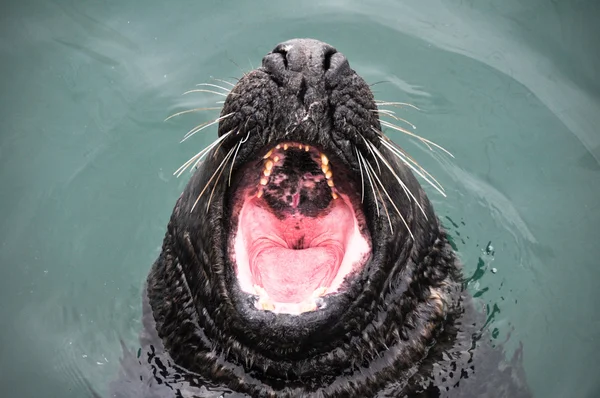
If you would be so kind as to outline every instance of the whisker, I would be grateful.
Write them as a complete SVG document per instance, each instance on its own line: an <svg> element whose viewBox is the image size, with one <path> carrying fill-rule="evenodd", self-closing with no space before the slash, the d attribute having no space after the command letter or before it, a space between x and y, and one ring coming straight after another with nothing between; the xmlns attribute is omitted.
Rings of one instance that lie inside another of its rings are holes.
<svg viewBox="0 0 600 398"><path fill-rule="evenodd" d="M223 79L213 78L211 79L217 81L230 85L231 87L235 87L235 84L232 83L228 81Z"/></svg>
<svg viewBox="0 0 600 398"><path fill-rule="evenodd" d="M175 117L180 115L189 113L202 111L207 110L218 110L223 109L220 107L206 107L202 108L196 108L183 111L175 113L176 114L171 115L164 120L165 122Z"/></svg>
<svg viewBox="0 0 600 398"><path fill-rule="evenodd" d="M196 162L196 166L208 152L217 145L230 135L234 131L232 130L225 134L224 134L208 146L199 152L187 161L172 174L178 177L193 163Z"/></svg>
<svg viewBox="0 0 600 398"><path fill-rule="evenodd" d="M388 225L389 223L391 233L393 233L393 227L387 206L387 205L383 198L379 189L376 184L371 185L376 189L377 193L378 196L383 206L388 220ZM369 169L365 168L368 177L370 173ZM378 206L378 202L376 197L375 199L377 207ZM365 160L363 157L362 161L365 162ZM379 217L379 213L378 211L378 215Z"/></svg>
<svg viewBox="0 0 600 398"><path fill-rule="evenodd" d="M377 181L384 192L388 198L390 202L400 217L402 221L410 235L413 240L414 240L414 236L407 223L407 222L393 201L390 196L385 189L385 188L375 173L372 167L369 163L367 163L367 167L373 172L373 176Z"/></svg>
<svg viewBox="0 0 600 398"><path fill-rule="evenodd" d="M439 192L442 196L446 197L445 191L442 185L428 172L412 159L409 156L408 158L406 153L402 153L399 149L385 140L381 139L382 144L385 146L406 165L410 168ZM413 166L414 163L419 169Z"/></svg>
<svg viewBox="0 0 600 398"><path fill-rule="evenodd" d="M364 201L364 181L363 170L360 157L359 156L358 150L355 146L354 148L357 156L358 164L359 162L359 167L361 178L361 203L365 202Z"/></svg>
<svg viewBox="0 0 600 398"><path fill-rule="evenodd" d="M206 210L208 212L213 195L218 182L220 179L222 174L225 169L225 167L221 167L221 165L215 170L215 174L220 167L220 171L215 182L211 191L207 205ZM221 164L226 164L226 162L233 152L234 147L233 149L232 147ZM213 175L214 177L214 172Z"/></svg>
<svg viewBox="0 0 600 398"><path fill-rule="evenodd" d="M454 159L454 155L447 150L441 146L431 141L420 136L405 129L395 125L386 121L380 120L380 123L385 126L396 130L404 133L410 136L414 137L418 139L422 142L426 144L429 144L440 149L446 153Z"/></svg>
<svg viewBox="0 0 600 398"><path fill-rule="evenodd" d="M416 126L410 122L405 119L396 116L394 112L390 110L382 109L378 109L380 110L373 110L373 112L377 112L382 115L388 116L398 121L404 122L405 123L409 125L414 129L416 130Z"/></svg>
<svg viewBox="0 0 600 398"><path fill-rule="evenodd" d="M223 90L227 93L230 93L231 90L221 86L215 84L207 83L200 83L195 86L204 86L218 88Z"/></svg>
<svg viewBox="0 0 600 398"><path fill-rule="evenodd" d="M393 106L401 108L406 107L410 107L417 110L421 111L421 109L414 105L409 103L399 102L393 102L378 100L374 100L374 101L377 105L378 106L382 105L385 106Z"/></svg>
<svg viewBox="0 0 600 398"><path fill-rule="evenodd" d="M225 157L223 160L212 175L208 182L205 185L203 189L192 206L191 211L193 211L198 202L212 181L216 175L217 171L219 171L231 154L233 150L233 148L231 148L229 152Z"/></svg>
<svg viewBox="0 0 600 398"><path fill-rule="evenodd" d="M228 186L232 185L231 184L231 179L232 171L238 151L242 144L246 142L248 140L250 133L250 131L249 130L246 136L243 140L239 141L237 145L230 169L228 181Z"/></svg>
<svg viewBox="0 0 600 398"><path fill-rule="evenodd" d="M373 157L376 163L376 164L380 174L381 172L381 171L379 163L377 159L370 146L369 147L369 142L366 140L362 134L358 133L365 143L365 144Z"/></svg>
<svg viewBox="0 0 600 398"><path fill-rule="evenodd" d="M229 117L235 113L236 112L232 112L230 113L222 116L209 122L203 123L195 127L187 133L186 134L180 143L184 142L185 141L195 134L202 130L211 126Z"/></svg>
<svg viewBox="0 0 600 398"><path fill-rule="evenodd" d="M369 143L373 148L375 152L381 159L390 171L394 176L405 192L410 199L412 198L421 211L427 221L428 218L422 206L411 191L408 188L397 174L389 163L377 148L377 147L370 143Z"/></svg>
<svg viewBox="0 0 600 398"><path fill-rule="evenodd" d="M375 199L377 211L377 215L379 216L380 214L378 201L376 200L376 196L375 189L374 185L371 179L370 173L369 173L367 168L365 168L366 173L369 181L369 185L370 185ZM362 159L362 163L364 164L367 162L366 161L362 155L357 150L357 153L360 159Z"/></svg>
<svg viewBox="0 0 600 398"><path fill-rule="evenodd" d="M211 90L201 89L195 89L184 92L182 95L185 95L190 93L203 92L210 93L227 97L228 94Z"/></svg>

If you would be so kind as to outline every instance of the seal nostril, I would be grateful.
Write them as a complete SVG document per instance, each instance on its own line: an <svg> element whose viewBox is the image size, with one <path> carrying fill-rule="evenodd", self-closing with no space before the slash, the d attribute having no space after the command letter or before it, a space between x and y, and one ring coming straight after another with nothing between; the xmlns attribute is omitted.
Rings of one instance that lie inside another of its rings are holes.
<svg viewBox="0 0 600 398"><path fill-rule="evenodd" d="M281 55L282 56L285 69L288 69L288 65L287 52L284 48L280 48L273 51L273 52Z"/></svg>
<svg viewBox="0 0 600 398"><path fill-rule="evenodd" d="M323 70L325 71L329 70L329 69L331 65L331 59L334 54L338 51L332 48L328 48L325 53L324 55L323 64Z"/></svg>

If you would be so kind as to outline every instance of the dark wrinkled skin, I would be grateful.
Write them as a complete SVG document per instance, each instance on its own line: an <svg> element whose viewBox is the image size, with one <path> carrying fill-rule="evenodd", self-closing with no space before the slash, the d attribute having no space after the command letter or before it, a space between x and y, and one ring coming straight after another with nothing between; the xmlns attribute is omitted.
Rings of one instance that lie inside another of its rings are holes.
<svg viewBox="0 0 600 398"><path fill-rule="evenodd" d="M349 66L344 56L322 42L298 40L281 44L264 58L262 67L245 75L228 96L221 114L235 113L221 122L218 135L237 131L196 171L175 206L160 255L147 278L140 357L126 350L120 378L111 386L113 397L236 396L399 397L530 397L521 368L520 349L510 363L505 362L501 350L491 348L480 332L484 320L463 290L459 263L425 194L409 169L399 164L381 144L371 126L380 131L375 102L368 86ZM232 207L226 178L219 181L207 213L208 194L202 197L193 212L192 205L227 152L245 137L249 137L239 150L234 167L233 187L241 176L234 172L284 139L307 143L322 149L334 164L341 162L356 176L360 175L354 147L367 158L368 151L358 133L377 146L421 204L428 218L407 197L386 167L381 167L380 177L414 234L413 241L395 211L388 212L395 231L391 234L385 214L378 215L374 197L370 189L365 190L364 210L373 245L371 258L360 275L347 284L345 293L327 297L327 308L295 316L256 310L250 297L238 289L227 252L228 236L235 221L230 218ZM432 298L432 291L437 291L444 305Z"/></svg>

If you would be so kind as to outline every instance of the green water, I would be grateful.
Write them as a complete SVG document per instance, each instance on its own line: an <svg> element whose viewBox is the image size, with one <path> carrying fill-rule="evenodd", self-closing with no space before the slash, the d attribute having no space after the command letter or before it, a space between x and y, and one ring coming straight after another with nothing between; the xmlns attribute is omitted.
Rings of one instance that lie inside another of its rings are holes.
<svg viewBox="0 0 600 398"><path fill-rule="evenodd" d="M600 272L597 249L600 218L600 52L598 47L600 7L598 1L463 1L453 0L387 1L274 2L192 1L34 1L2 3L0 19L0 397L86 397L85 379L101 393L116 372L121 351L119 339L134 348L140 325L142 283L159 250L170 212L189 175L177 179L171 174L183 162L216 137L214 128L181 145L179 141L190 128L215 116L217 112L183 116L163 123L168 114L192 107L211 106L223 98L204 94L180 95L212 77L230 80L259 65L262 57L279 42L294 37L314 37L334 45L349 58L352 67L371 83L378 99L410 102L422 109L398 111L417 126L417 132L449 149L457 158L439 156L390 130L389 135L414 155L447 188L447 199L426 187L464 262L470 289L488 313L491 334L510 349L522 342L528 382L538 397L600 397L600 318L597 313Z"/></svg>

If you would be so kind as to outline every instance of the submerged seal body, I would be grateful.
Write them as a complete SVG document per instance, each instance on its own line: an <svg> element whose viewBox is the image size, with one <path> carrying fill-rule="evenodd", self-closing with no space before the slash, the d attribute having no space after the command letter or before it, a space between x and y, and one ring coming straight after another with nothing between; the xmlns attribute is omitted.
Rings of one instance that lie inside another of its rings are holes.
<svg viewBox="0 0 600 398"><path fill-rule="evenodd" d="M476 350L477 318L463 289L459 262L430 203L411 170L420 171L403 150L382 134L377 105L367 83L351 69L345 56L325 43L308 39L296 39L280 44L263 59L263 66L243 76L228 94L219 119L219 138L202 155L206 155L174 207L160 255L148 276L144 309L144 329L140 355L125 358L121 382L115 383L114 396L251 396L255 397L490 396L527 396L527 389L512 366L497 367L503 360L500 352L489 349Z"/></svg>

